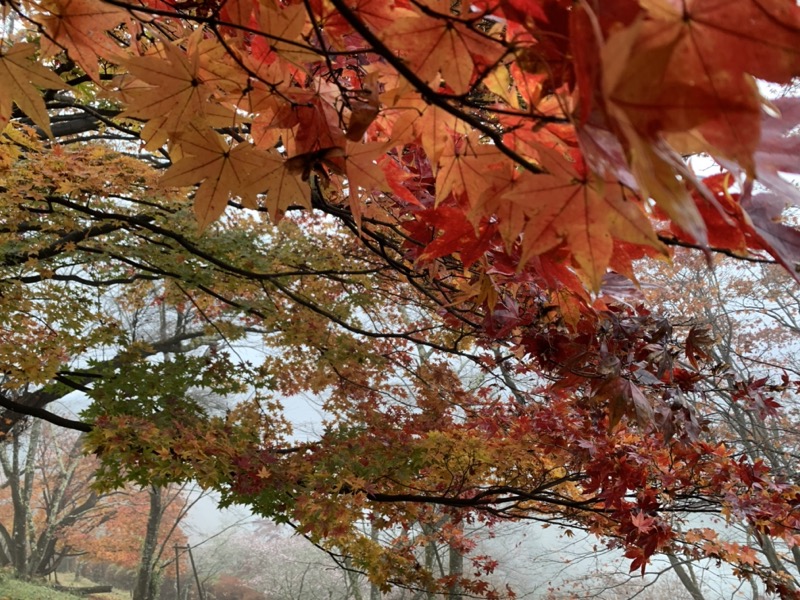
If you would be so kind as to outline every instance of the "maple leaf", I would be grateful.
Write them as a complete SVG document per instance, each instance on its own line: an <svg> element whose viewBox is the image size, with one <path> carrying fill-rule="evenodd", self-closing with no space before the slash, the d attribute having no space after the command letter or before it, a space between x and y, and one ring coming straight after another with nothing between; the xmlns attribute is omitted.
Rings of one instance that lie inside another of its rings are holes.
<svg viewBox="0 0 800 600"><path fill-rule="evenodd" d="M378 89L379 82L374 77L365 81L370 87L362 89L358 98L351 103L350 119L348 120L346 138L351 141L360 141L380 112L380 103Z"/></svg>
<svg viewBox="0 0 800 600"><path fill-rule="evenodd" d="M437 107L427 105L414 93L416 102L409 104L403 103L404 113L393 125L391 138L400 144L418 140L430 162L433 172L437 173L439 166L439 161L447 148L452 147L453 143L451 132L456 126L457 121L452 115ZM401 98L395 98L395 102L402 102Z"/></svg>
<svg viewBox="0 0 800 600"><path fill-rule="evenodd" d="M708 360L711 358L709 353L715 341L711 331L710 326L696 326L691 328L687 336L685 350L686 357L696 370L698 367L697 359Z"/></svg>
<svg viewBox="0 0 800 600"><path fill-rule="evenodd" d="M359 222L363 205L362 199L368 197L374 192L388 191L389 187L384 173L377 162L378 158L382 157L388 144L378 142L363 144L348 142L344 153L349 190L351 209Z"/></svg>
<svg viewBox="0 0 800 600"><path fill-rule="evenodd" d="M734 3L706 0L675 2L668 0L646 0L641 5L648 11L647 17L619 35L630 38L630 52L624 55L622 69L608 63L622 60L609 54L604 59L606 73L615 72L607 98L628 116L638 133L649 136L659 133L687 133L694 130L688 137L671 135L670 141L680 151L699 151L698 142L705 142L710 153L734 159L752 172L752 155L758 145L761 101L753 77L779 82L787 82L800 73L800 7L778 0L741 0ZM751 35L754 30L760 31L758 36Z"/></svg>
<svg viewBox="0 0 800 600"><path fill-rule="evenodd" d="M665 252L638 200L618 184L603 181L591 176L582 176L576 168L554 154L542 153L549 157L545 162L551 174L525 174L513 189L502 194L498 200L517 203L522 209L527 219L521 239L523 263L531 256L542 254L564 243L582 271L586 274L593 289L599 290L611 258L614 239L652 247Z"/></svg>
<svg viewBox="0 0 800 600"><path fill-rule="evenodd" d="M16 103L23 112L50 137L52 137L49 118L42 95L34 86L50 89L66 89L66 84L50 70L32 61L37 48L31 43L18 43L4 51L0 45L0 87L5 91L0 96L0 130L4 129L12 114L12 102Z"/></svg>
<svg viewBox="0 0 800 600"><path fill-rule="evenodd" d="M713 205L705 196L694 190L692 196L700 214L708 230L708 243L714 247L727 248L744 256L748 251L748 244L754 248L761 248L757 241L746 234L750 227L750 223L739 202L739 194L730 191L734 179L727 172L704 178L703 184L714 196L716 201ZM679 238L683 240L684 234L677 225L673 223L673 230L676 230Z"/></svg>
<svg viewBox="0 0 800 600"><path fill-rule="evenodd" d="M286 144L289 151L297 153L305 153L332 147L344 147L346 143L345 135L339 122L340 118L337 109L321 94L315 94L307 104L296 107L294 111L299 125L294 135L293 144Z"/></svg>
<svg viewBox="0 0 800 600"><path fill-rule="evenodd" d="M256 26L254 15L257 11L260 5L256 0L225 0L220 9L220 15L223 20L232 24L252 28Z"/></svg>
<svg viewBox="0 0 800 600"><path fill-rule="evenodd" d="M308 13L302 4L286 5L282 6L275 0L268 0L260 4L261 11L259 22L262 31L265 35L264 43L268 45L268 52L273 52L291 62L300 65L321 60L321 56L311 48L302 36L308 26ZM271 57L265 52L261 59L269 61Z"/></svg>
<svg viewBox="0 0 800 600"><path fill-rule="evenodd" d="M441 205L433 209L417 212L416 218L426 226L417 233L417 240L426 245L423 253L417 258L421 261L426 261L450 254L460 253L465 268L469 268L486 249L494 229L490 227L484 227L481 235L477 235L475 228L469 221L464 218L463 211L457 208ZM486 295L487 290L481 286L490 283L487 277L474 287L480 291L477 296ZM430 242L430 237L435 235L438 230L441 234ZM410 225L406 227L412 229Z"/></svg>
<svg viewBox="0 0 800 600"><path fill-rule="evenodd" d="M781 174L796 174L800 172L800 132L796 126L800 121L800 97L784 97L770 101L770 106L763 113L761 123L761 138L754 156L756 179L775 193L783 196L796 205L800 205L800 189L793 183L783 178ZM742 170L729 161L719 161L733 173L738 173Z"/></svg>
<svg viewBox="0 0 800 600"><path fill-rule="evenodd" d="M194 208L200 228L204 228L223 213L231 196L241 196L250 205L255 205L256 201L252 189L255 174L267 161L265 153L248 143L241 143L231 146L217 133L210 129L200 129L193 126L186 132L181 134L178 140L183 157L165 172L160 181L163 186L186 186L202 182L195 195Z"/></svg>
<svg viewBox="0 0 800 600"><path fill-rule="evenodd" d="M764 248L789 271L796 280L800 281L800 233L797 229L781 223L781 218L786 205L784 199L773 194L766 193L744 198L741 203L742 208L752 223L749 233L757 240L759 245Z"/></svg>
<svg viewBox="0 0 800 600"><path fill-rule="evenodd" d="M125 61L125 65L133 76L146 85L134 85L122 90L122 96L128 105L122 116L140 118L154 123L142 133L142 138L149 142L149 147L158 147L165 141L167 136L185 128L193 121L205 119L212 126L233 125L235 113L225 107L207 102L217 89L203 77L200 47L200 30L188 40L186 52L170 41L163 41L160 46L161 55L135 57Z"/></svg>
<svg viewBox="0 0 800 600"><path fill-rule="evenodd" d="M363 23L369 26L371 30L378 32L386 30L399 18L412 16L416 14L398 2L386 2L386 0L352 0L347 3L351 9ZM340 40L344 41L348 35L352 35L352 26L343 15L328 3L321 0L310 0L311 5L324 23L325 29L332 33L331 38L334 43Z"/></svg>
<svg viewBox="0 0 800 600"><path fill-rule="evenodd" d="M654 526L655 520L643 512L639 512L631 517L631 522L639 534L645 534L652 530Z"/></svg>
<svg viewBox="0 0 800 600"><path fill-rule="evenodd" d="M613 431L624 415L635 418L640 427L645 427L653 423L655 419L655 413L651 403L638 386L632 382L620 376L612 376L601 384L594 396L595 401L608 400L609 409L608 426L609 431Z"/></svg>
<svg viewBox="0 0 800 600"><path fill-rule="evenodd" d="M283 213L291 207L300 207L311 208L311 191L307 181L309 177L304 177L291 167L288 161L282 157L274 150L270 150L262 155L262 161L255 171L255 178L243 191L248 207L256 208L246 200L256 194L266 193L265 203L272 220L277 223L282 217Z"/></svg>
<svg viewBox="0 0 800 600"><path fill-rule="evenodd" d="M121 8L105 3L100 0L46 0L40 5L45 15L40 21L48 36L42 38L42 51L45 56L54 56L64 47L67 52L93 80L98 81L100 58L116 62L123 56L118 45L108 34L125 20L127 15Z"/></svg>
<svg viewBox="0 0 800 600"><path fill-rule="evenodd" d="M476 70L476 64L492 64L499 60L505 51L502 46L482 32L472 29L465 23L451 16L449 4L440 15L421 13L414 16L397 18L388 29L379 32L381 37L390 48L406 60L415 73L424 81L432 83L440 72L446 84L457 94L466 93L469 89Z"/></svg>
<svg viewBox="0 0 800 600"><path fill-rule="evenodd" d="M474 133L465 139L448 139L441 153L439 160L439 168L436 173L436 201L440 202L451 194L464 194L475 203L492 182L492 174L499 174L497 170L492 171L490 167L501 161L501 156L494 145L481 143L478 136Z"/></svg>
<svg viewBox="0 0 800 600"><path fill-rule="evenodd" d="M683 65L691 79L698 75L694 69L703 67L708 71L726 70L732 73L743 71L761 79L781 83L789 83L800 71L800 8L797 4L780 0L741 0L733 3L716 0L642 0L639 4L648 11L651 19L643 36L656 35L656 28L660 28L659 44L672 45L676 60L681 56L692 62ZM724 52L722 49L736 47L736 52ZM753 35L753 31L760 31L758 36Z"/></svg>

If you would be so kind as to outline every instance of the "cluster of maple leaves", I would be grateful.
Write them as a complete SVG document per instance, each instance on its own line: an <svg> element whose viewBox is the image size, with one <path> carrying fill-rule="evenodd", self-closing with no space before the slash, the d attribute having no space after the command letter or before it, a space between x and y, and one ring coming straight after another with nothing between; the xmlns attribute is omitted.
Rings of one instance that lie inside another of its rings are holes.
<svg viewBox="0 0 800 600"><path fill-rule="evenodd" d="M295 348L271 374L276 391L327 390L335 420L318 443L294 448L283 430L248 403L227 416L200 422L178 411L167 426L132 412L94 411L93 446L128 461L123 474L110 465L106 477L194 479L223 491L227 502L246 502L265 514L298 521L305 532L350 554L382 584L393 579L433 586L415 566L413 544L381 550L358 534L355 525L369 507L383 527L428 519L425 504L440 503L460 518L518 518L534 512L574 522L617 541L639 570L655 551L675 550L727 559L789 598L796 588L739 550L702 536L680 535L665 514L722 506L759 530L796 544L798 490L703 436L703 421L683 399L706 374L709 340L698 328L679 341L666 321L648 312L633 286L636 260L668 256L670 246L681 245L743 257L770 257L798 276L800 236L781 216L800 194L781 174L797 172L799 101L791 96L769 101L760 92L761 81L787 86L800 74L800 10L794 0L511 0L456 2L449 0L141 0L8 0L0 6L8 24L0 43L0 126L6 125L0 167L9 171L40 158L24 122L53 137L53 111L82 111L105 125L140 137L139 155L163 171L149 189L193 186L193 208L199 227L213 237L217 223L232 207L265 211L276 223L292 210L312 209L333 217L353 233L364 280L307 292L276 275L268 280L278 294L323 320L280 324ZM166 236L163 224L96 206L105 182L96 170L58 184L37 182L18 193L24 202L57 205L152 236ZM438 310L443 330L399 310L392 327L407 319L402 333L386 331L377 312L368 327L337 299L372 285L385 298L416 295L427 316ZM490 386L467 392L446 361L412 361L416 347L457 354L473 343L479 366L501 379L510 391L500 401ZM702 153L713 156L719 171L701 176L683 156ZM385 374L405 371L418 380L401 393ZM215 290L215 299L261 319L250 307ZM170 240L207 261L185 233ZM64 243L36 249L38 259L67 248ZM5 256L6 265L22 266L31 254ZM358 339L378 338L367 355L358 349ZM249 273L247 266L224 267L225 277ZM315 348L320 357L314 362L296 348ZM384 269L394 274L382 280L365 278ZM448 543L461 544L452 531L440 533ZM90 149L73 154L92 161Z"/></svg>

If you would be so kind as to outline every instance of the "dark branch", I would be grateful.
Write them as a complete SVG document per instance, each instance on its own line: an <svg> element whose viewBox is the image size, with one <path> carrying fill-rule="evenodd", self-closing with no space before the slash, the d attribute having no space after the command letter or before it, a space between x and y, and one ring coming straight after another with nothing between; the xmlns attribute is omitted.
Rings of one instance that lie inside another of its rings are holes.
<svg viewBox="0 0 800 600"><path fill-rule="evenodd" d="M0 405L15 414L30 416L44 420L58 426L83 432L89 432L93 429L92 425L84 422L62 417L42 408L31 406L27 406L11 400L4 395L0 393Z"/></svg>

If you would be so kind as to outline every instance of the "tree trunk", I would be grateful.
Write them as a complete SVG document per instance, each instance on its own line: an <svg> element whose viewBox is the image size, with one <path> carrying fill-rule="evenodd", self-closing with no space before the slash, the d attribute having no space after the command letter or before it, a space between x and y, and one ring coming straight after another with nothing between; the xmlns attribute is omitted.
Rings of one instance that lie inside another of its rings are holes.
<svg viewBox="0 0 800 600"><path fill-rule="evenodd" d="M378 586L373 583L370 586L370 600L380 600L382 595L380 590ZM370 535L373 542L378 543L379 541L379 531L373 522L370 530Z"/></svg>
<svg viewBox="0 0 800 600"><path fill-rule="evenodd" d="M30 573L42 576L48 575L57 568L60 558L56 553L56 549L58 538L58 530L67 528L74 524L83 513L89 511L96 505L98 498L97 494L92 492L84 503L69 510L65 503L69 487L72 482L75 471L82 457L82 438L78 437L65 456L67 461L58 460L59 470L58 477L52 491L46 498L46 513L45 522L38 537L30 550L31 554L31 564Z"/></svg>
<svg viewBox="0 0 800 600"><path fill-rule="evenodd" d="M10 462L6 454L0 452L0 462L9 486L13 510L12 529L10 535L6 530L2 537L6 544L8 558L18 577L27 578L32 575L30 562L32 527L31 500L35 470L35 456L40 438L41 422L37 420L31 425L25 455L21 457L22 451L21 436L19 432L12 438Z"/></svg>
<svg viewBox="0 0 800 600"><path fill-rule="evenodd" d="M448 550L449 554L448 560L449 564L449 576L453 578L453 582L450 587L448 597L449 600L462 600L462 588L459 580L463 577L464 565L464 558L462 553L451 545ZM463 535L463 529L461 531Z"/></svg>
<svg viewBox="0 0 800 600"><path fill-rule="evenodd" d="M158 576L155 563L157 556L158 534L163 513L162 498L162 489L152 485L149 491L150 501L150 507L145 536L143 543L134 591L133 600L158 600Z"/></svg>
<svg viewBox="0 0 800 600"><path fill-rule="evenodd" d="M681 582L694 600L705 600L704 596L693 577L687 572L682 561L673 553L668 553L667 556L672 567Z"/></svg>

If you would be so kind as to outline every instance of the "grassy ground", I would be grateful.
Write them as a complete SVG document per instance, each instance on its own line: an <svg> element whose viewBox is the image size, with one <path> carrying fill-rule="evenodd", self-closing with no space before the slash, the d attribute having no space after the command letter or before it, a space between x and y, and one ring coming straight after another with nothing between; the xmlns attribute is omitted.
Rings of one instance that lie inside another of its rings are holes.
<svg viewBox="0 0 800 600"><path fill-rule="evenodd" d="M78 596L55 590L43 583L25 582L14 579L4 572L0 577L0 600L76 600ZM129 593L115 590L112 594L94 594L90 596L91 600L130 600ZM69 577L65 580L62 576L59 583L64 586L86 587L95 585L92 581L82 578L76 582Z"/></svg>
<svg viewBox="0 0 800 600"><path fill-rule="evenodd" d="M56 591L44 585L12 579L8 577L4 577L0 583L0 600L75 600L77 596Z"/></svg>

